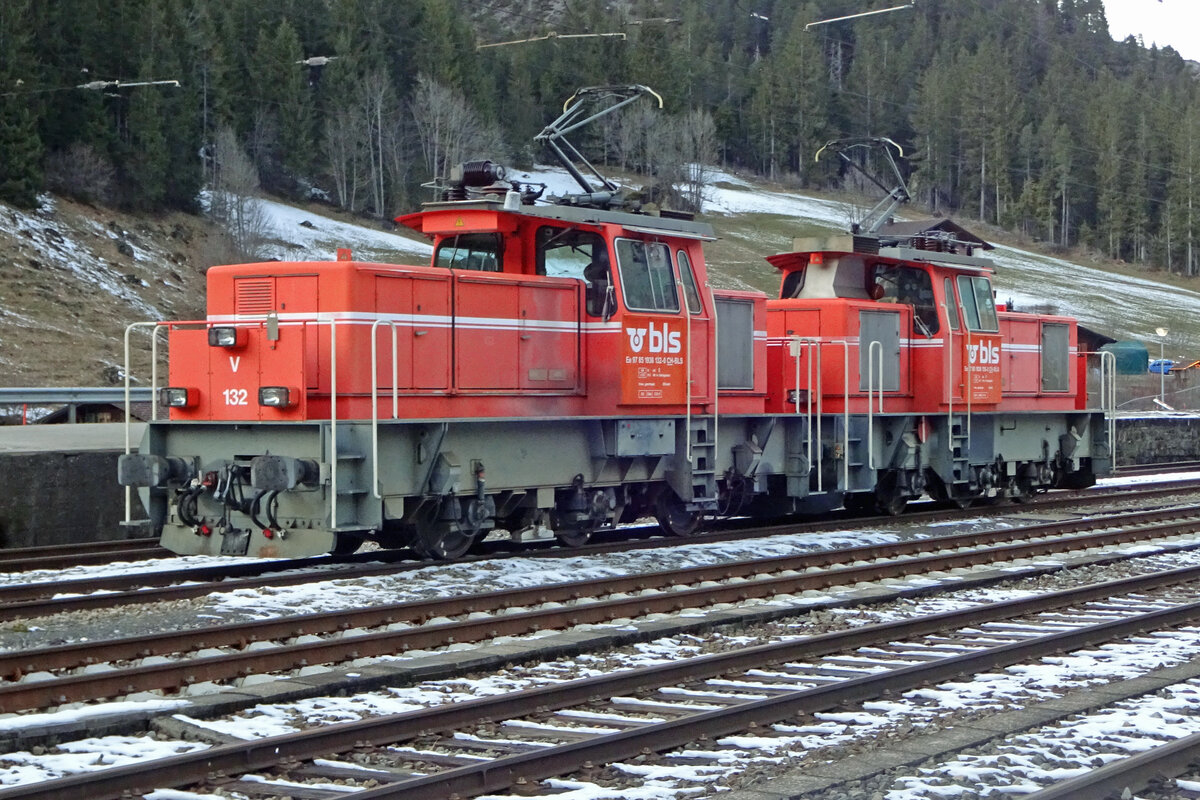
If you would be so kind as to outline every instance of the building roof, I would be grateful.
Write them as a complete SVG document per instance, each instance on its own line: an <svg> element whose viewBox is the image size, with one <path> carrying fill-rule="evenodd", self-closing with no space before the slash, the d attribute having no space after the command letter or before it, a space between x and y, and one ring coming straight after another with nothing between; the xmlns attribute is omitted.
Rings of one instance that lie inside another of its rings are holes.
<svg viewBox="0 0 1200 800"><path fill-rule="evenodd" d="M991 250L995 247L948 218L897 222L893 221L882 226L878 233L881 239L914 239L921 238L950 240L986 250Z"/></svg>

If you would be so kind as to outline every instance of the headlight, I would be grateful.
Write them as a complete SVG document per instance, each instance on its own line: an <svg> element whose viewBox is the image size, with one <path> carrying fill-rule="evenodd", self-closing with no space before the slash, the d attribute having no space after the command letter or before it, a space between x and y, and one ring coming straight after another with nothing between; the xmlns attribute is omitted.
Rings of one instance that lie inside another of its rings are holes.
<svg viewBox="0 0 1200 800"><path fill-rule="evenodd" d="M165 387L159 390L159 396L160 404L164 406L176 408L182 408L194 406L198 399L198 390L188 387Z"/></svg>
<svg viewBox="0 0 1200 800"><path fill-rule="evenodd" d="M271 387L260 387L259 392L259 404L266 407L285 408L295 404L297 397L297 391L288 387L283 387L273 386Z"/></svg>
<svg viewBox="0 0 1200 800"><path fill-rule="evenodd" d="M208 345L215 347L234 348L244 346L247 336L247 331L243 328L221 326L208 328Z"/></svg>

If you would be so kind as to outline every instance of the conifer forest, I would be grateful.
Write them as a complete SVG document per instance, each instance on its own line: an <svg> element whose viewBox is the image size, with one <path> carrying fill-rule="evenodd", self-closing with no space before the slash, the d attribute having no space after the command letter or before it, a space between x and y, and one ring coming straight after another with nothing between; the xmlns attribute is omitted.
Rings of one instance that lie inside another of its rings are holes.
<svg viewBox="0 0 1200 800"><path fill-rule="evenodd" d="M1200 274L1200 67L1174 52L1110 39L1101 0L917 0L909 10L805 28L808 23L899 3L832 0L3 0L0 4L0 200L28 208L46 190L95 204L149 213L201 210L207 189L225 188L220 197L265 192L296 200L319 200L366 217L388 219L430 197L422 185L460 161L485 157L518 167L546 160L531 140L580 86L641 83L662 94L662 110L643 102L580 132L577 143L594 163L672 185L696 162L742 171L795 188L844 189L837 159L813 160L823 142L847 136L886 136L903 145L908 186L923 212L986 222L1059 247L1086 247L1103 256L1182 275Z"/></svg>

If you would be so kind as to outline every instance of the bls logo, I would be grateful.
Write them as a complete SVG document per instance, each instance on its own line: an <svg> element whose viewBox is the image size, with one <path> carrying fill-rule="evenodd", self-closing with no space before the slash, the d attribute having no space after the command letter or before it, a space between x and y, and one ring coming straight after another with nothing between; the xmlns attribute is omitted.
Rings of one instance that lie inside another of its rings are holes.
<svg viewBox="0 0 1200 800"><path fill-rule="evenodd" d="M655 325L652 321L647 328L626 328L626 332L629 338L630 349L635 353L640 353L645 346L648 353L677 353L681 351L680 332L672 332L666 323L663 323L661 330L656 329ZM647 333L649 341L647 345Z"/></svg>
<svg viewBox="0 0 1200 800"><path fill-rule="evenodd" d="M968 346L969 358L969 363L973 365L977 364L984 365L994 365L1000 363L1000 349L998 345L992 343L984 342L979 344L973 344Z"/></svg>

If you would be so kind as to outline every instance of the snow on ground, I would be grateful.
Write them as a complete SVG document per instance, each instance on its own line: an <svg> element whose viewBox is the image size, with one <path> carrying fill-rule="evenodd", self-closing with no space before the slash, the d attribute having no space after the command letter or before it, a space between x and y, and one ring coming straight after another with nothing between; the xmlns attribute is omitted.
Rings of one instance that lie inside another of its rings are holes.
<svg viewBox="0 0 1200 800"><path fill-rule="evenodd" d="M312 211L269 200L259 200L272 236L269 244L264 249L262 257L294 261L313 260L326 261L335 259L337 248L350 248L358 261L402 261L406 263L427 264L433 247L414 232L407 237L390 231L337 220ZM394 227L389 220L387 227Z"/></svg>
<svg viewBox="0 0 1200 800"><path fill-rule="evenodd" d="M1155 475L1138 475L1119 476L1097 479L1096 488L1108 488L1124 486L1140 485L1163 482L1200 480L1200 472L1180 472Z"/></svg>
<svg viewBox="0 0 1200 800"><path fill-rule="evenodd" d="M245 564L246 558L234 556L176 556L134 561L115 561L99 565L84 565L55 570L33 570L24 572L0 573L0 586L44 583L94 579L124 575L147 574L165 571L208 568L225 565ZM286 559L279 559L284 564L288 563ZM331 569L338 566L330 564ZM60 593L59 597L67 595Z"/></svg>
<svg viewBox="0 0 1200 800"><path fill-rule="evenodd" d="M249 589L210 595L206 612L217 614L245 615L260 618L294 613L300 607L310 612L333 611L387 602L401 602L495 590L513 589L572 581L595 580L624 575L715 564L753 558L781 557L840 547L888 543L902 538L898 532L885 530L862 530L831 533L779 536L737 542L672 546L610 555L574 556L550 559L519 558L497 559L468 563L434 565L396 575L309 583L294 587L273 587L263 590Z"/></svg>
<svg viewBox="0 0 1200 800"><path fill-rule="evenodd" d="M58 219L58 201L50 195L40 195L38 210L27 211L7 206L0 206L0 236L33 248L38 260L48 268L73 274L74 280L119 299L147 317L157 317L161 314L143 299L139 291L144 285L139 279L131 283L124 272L74 238L75 233ZM167 253L156 249L148 251L140 238L137 244L126 242L133 250L135 260L168 264ZM95 237L117 241L124 239L121 233L98 223L91 223ZM16 321L26 322L28 318L0 306L0 313ZM36 325L44 322L28 320Z"/></svg>
<svg viewBox="0 0 1200 800"><path fill-rule="evenodd" d="M107 768L173 756L207 748L205 744L177 741L158 741L149 737L107 736L59 744L55 752L36 755L29 752L8 753L0 757L0 784L5 786L36 783L67 775L98 771Z"/></svg>
<svg viewBox="0 0 1200 800"><path fill-rule="evenodd" d="M936 765L897 778L884 800L925 800L931 797L955 797L957 787L996 787L997 796L1030 793L1054 783L1082 775L1093 767L1150 750L1177 739L1200 733L1200 682L1194 680L1165 688L1157 694L1127 700L1079 718L1073 718L1039 730L1010 738L992 752L968 752Z"/></svg>

